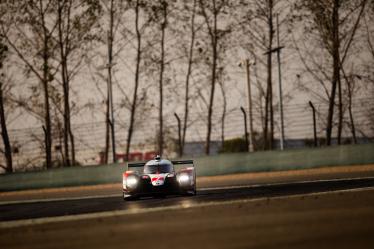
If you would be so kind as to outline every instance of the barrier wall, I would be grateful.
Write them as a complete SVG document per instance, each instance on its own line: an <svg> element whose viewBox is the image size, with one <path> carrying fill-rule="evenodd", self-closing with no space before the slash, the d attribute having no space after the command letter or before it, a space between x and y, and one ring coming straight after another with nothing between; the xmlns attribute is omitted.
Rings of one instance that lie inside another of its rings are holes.
<svg viewBox="0 0 374 249"><path fill-rule="evenodd" d="M363 145L349 145L312 149L297 149L281 151L270 151L250 153L245 153L223 154L212 157L204 157L196 159L197 165L197 174L205 176L218 175L234 173L269 171L276 171L312 168L326 166L338 166L351 165L370 164L374 163L374 144L367 144Z"/></svg>
<svg viewBox="0 0 374 249"><path fill-rule="evenodd" d="M370 164L374 163L374 144L366 144L364 145L349 145L312 149L299 149L280 151L272 151L249 153L243 153L223 154L212 156L194 158L196 170L198 176L207 176L249 172L272 171L303 169L326 166L338 166L349 165ZM5 191L57 187L87 185L121 182L122 178L122 174L126 169L125 163L124 164L108 165L77 167L53 169L48 171L17 173L0 175L0 191Z"/></svg>

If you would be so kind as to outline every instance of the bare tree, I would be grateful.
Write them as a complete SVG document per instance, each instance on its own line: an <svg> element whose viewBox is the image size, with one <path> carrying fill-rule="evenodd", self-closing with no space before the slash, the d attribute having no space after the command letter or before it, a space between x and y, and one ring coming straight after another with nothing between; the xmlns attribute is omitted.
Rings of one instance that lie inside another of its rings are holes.
<svg viewBox="0 0 374 249"><path fill-rule="evenodd" d="M212 65L211 70L212 70L211 74L210 93L209 91L210 96L209 98L208 113L207 132L205 148L205 154L210 155L210 147L212 127L212 119L214 99L215 90L217 74L218 45L219 39L219 31L217 25L219 13L220 14L227 2L223 0L219 1L213 0L209 2L204 2L206 1L199 0L201 12L208 30L212 52Z"/></svg>
<svg viewBox="0 0 374 249"><path fill-rule="evenodd" d="M338 96L338 108L339 112L338 121L338 129L337 136L339 145L341 141L344 111L343 110L343 93L341 81L341 73L345 76L344 65L355 38L363 12L366 6L367 0L363 0L354 3L349 1L335 0L331 1L311 1L301 2L297 9L306 8L309 12L312 23L310 30L312 31L316 30L318 38L330 57L331 61L331 77L327 76L328 72L314 61L314 65L324 76L324 78L331 81L331 91L324 84L324 80L320 78L310 66L304 58L302 58L303 64L307 67L309 72L325 87L325 91L328 97L329 106L328 110L326 126L326 141L327 145L331 145L332 133L334 118L333 119L336 93ZM351 126L354 127L352 114L350 116L351 122ZM350 91L348 85L348 95L352 95ZM348 77L344 77L347 82Z"/></svg>
<svg viewBox="0 0 374 249"><path fill-rule="evenodd" d="M183 122L181 144L181 156L183 156L184 150L186 133L188 125L189 104L190 94L190 82L192 69L193 59L193 55L196 31L195 24L195 20L197 5L197 0L194 0L191 12L191 26L190 44L188 54L188 60L186 77L185 86L184 112Z"/></svg>
<svg viewBox="0 0 374 249"><path fill-rule="evenodd" d="M114 14L115 10L113 4L113 0L110 1L109 18L108 43L108 62L107 66L108 74L108 88L107 109L107 128L109 123L111 132L112 150L113 158L113 162L116 162L116 151L115 149L116 147L115 142L116 144L115 137L115 129L113 103L113 85L112 78L113 56L113 49L114 35L113 31L114 27ZM108 140L106 140L106 147L108 144ZM108 134L107 132L106 139L108 138ZM110 111L110 116L109 113L109 109ZM107 154L107 150L106 148L106 152ZM108 156L106 153L106 157Z"/></svg>
<svg viewBox="0 0 374 249"><path fill-rule="evenodd" d="M164 145L164 119L163 115L164 89L165 78L164 77L166 60L165 59L165 55L166 29L168 24L169 4L166 0L160 0L155 3L149 6L151 10L150 11L150 19L157 25L156 32L159 33L160 37L157 43L159 43L159 55L157 59L151 58L155 63L158 67L159 78L158 81L158 90L159 96L158 107L159 113L158 117L159 121L159 129L157 135L157 150L160 155L164 154L163 153ZM157 48L151 46L149 48L153 50Z"/></svg>
<svg viewBox="0 0 374 249"><path fill-rule="evenodd" d="M168 20L167 19L167 10L168 6L167 2L162 0L161 2L162 8L162 13L163 19L161 25L161 49L160 64L160 68L159 89L160 98L159 103L159 131L158 148L159 154L162 155L163 153L164 138L163 137L163 81L165 62L165 31L167 24Z"/></svg>
<svg viewBox="0 0 374 249"><path fill-rule="evenodd" d="M342 113L341 90L340 67L340 55L339 51L340 47L339 30L339 10L340 0L334 0L332 8L331 24L332 33L330 34L331 48L330 52L333 58L333 71L331 89L331 94L329 103L329 107L327 125L326 131L327 141L327 145L331 145L331 138L333 117L335 100L336 88L339 83L339 110L340 110L338 134L338 143L340 143L341 125ZM326 27L327 29L330 25Z"/></svg>
<svg viewBox="0 0 374 249"><path fill-rule="evenodd" d="M286 21L285 18L289 13L290 2L281 0L257 0L252 2L245 1L241 2L236 6L237 10L236 21L236 34L238 38L237 47L245 50L248 57L243 59L256 59L255 74L256 81L254 81L258 90L258 94L253 96L253 104L257 107L258 111L261 115L259 121L261 121L263 140L263 149L274 149L274 129L275 125L274 114L277 110L274 110L273 77L273 52L277 51L274 45L274 35L276 30L274 26L274 17L277 13L280 17L280 23L282 24ZM280 39L287 41L289 33L281 29ZM283 61L287 61L286 57Z"/></svg>
<svg viewBox="0 0 374 249"><path fill-rule="evenodd" d="M273 149L274 137L274 121L273 102L272 79L272 52L269 52L272 50L274 35L273 19L273 15L274 7L273 0L267 0L267 9L266 13L267 13L266 18L268 26L268 30L267 63L267 73L268 73L265 104L265 122L264 120L265 125L263 133L264 135L264 149L268 148ZM270 139L268 145L268 126L269 114L270 116Z"/></svg>
<svg viewBox="0 0 374 249"><path fill-rule="evenodd" d="M341 59L340 64L341 71L347 85L348 108L350 123L350 128L352 135L353 141L356 145L357 141L356 132L354 117L352 109L353 94L354 88L354 79L356 75L351 75L351 77L348 77L345 71L344 66L344 62L347 58L348 52L351 47L352 42L353 42L359 26L361 19L363 19L364 12L367 2L367 0L363 0L359 6L360 8L357 18L350 32L350 33L347 44L345 47L343 58ZM343 114L341 114L340 120L339 125L340 123L340 127L339 140L340 140L342 125ZM341 88L341 83L340 86Z"/></svg>
<svg viewBox="0 0 374 249"><path fill-rule="evenodd" d="M60 50L61 62L61 71L63 87L64 99L64 112L63 116L64 122L64 153L65 151L64 158L64 164L67 166L71 166L71 163L69 155L69 144L68 133L72 134L71 130L70 121L70 113L69 92L69 83L67 68L67 59L68 55L66 49L67 51L67 45L69 40L68 32L65 39L64 40L63 25L63 16L64 5L67 4L67 15L68 19L67 26L67 30L69 33L70 24L71 1L65 2L58 1L58 34ZM74 141L72 138L71 143L73 149L74 147ZM73 138L73 136L70 137Z"/></svg>
<svg viewBox="0 0 374 249"><path fill-rule="evenodd" d="M50 96L49 85L53 78L53 74L51 71L51 63L50 59L52 56L52 34L56 27L56 23L51 21L48 17L52 10L53 5L52 0L46 1L41 0L37 1L17 2L6 2L4 7L8 10L6 19L4 16L1 25L1 32L6 42L28 69L29 71L33 73L40 82L44 97L44 123L43 127L44 134L45 164L47 168L52 168L52 130L50 108ZM37 50L34 58L28 59L28 54L32 48ZM36 41L26 36L29 34L34 35L40 38ZM24 28L29 28L29 33L24 32ZM10 33L14 31L20 32L18 34ZM37 58L39 65L34 64ZM23 17L18 15L23 12ZM13 39L18 36L21 39Z"/></svg>
<svg viewBox="0 0 374 249"><path fill-rule="evenodd" d="M92 28L100 16L101 9L98 0L94 1L80 0L82 1L65 0L61 1L57 1L57 36L56 40L60 51L60 56L59 60L61 76L61 81L63 92L63 113L64 127L63 131L64 143L64 163L67 167L75 164L75 149L74 136L71 127L71 105L70 100L71 82L73 78L78 72L83 59L85 56L84 46L91 40L93 35L91 33ZM73 56L73 52L77 52L78 56ZM69 150L71 151L71 158L70 160ZM71 148L69 149L69 143Z"/></svg>
<svg viewBox="0 0 374 249"><path fill-rule="evenodd" d="M225 123L227 112L227 102L226 89L225 89L223 80L222 79L218 81L222 95L223 103L221 119L221 141L223 147L225 140Z"/></svg>
<svg viewBox="0 0 374 249"><path fill-rule="evenodd" d="M142 43L142 37L141 28L139 24L139 17L140 13L141 1L140 0L136 0L135 7L134 6L135 14L135 26L137 45L136 54L136 67L135 71L134 88L133 96L131 104L130 121L130 125L129 123L127 138L126 155L129 155L130 151L133 132L136 112L136 108L138 103L138 94L139 82L140 70L140 66L142 55L142 47L141 49Z"/></svg>
<svg viewBox="0 0 374 249"><path fill-rule="evenodd" d="M0 116L1 134L4 146L4 152L6 164L4 168L7 173L9 173L13 172L12 152L11 147L7 126L5 112L4 93L3 89L4 89L3 79L5 78L3 72L2 72L4 60L5 60L8 50L7 46L3 43L1 35L0 38ZM1 164L0 167L4 167Z"/></svg>

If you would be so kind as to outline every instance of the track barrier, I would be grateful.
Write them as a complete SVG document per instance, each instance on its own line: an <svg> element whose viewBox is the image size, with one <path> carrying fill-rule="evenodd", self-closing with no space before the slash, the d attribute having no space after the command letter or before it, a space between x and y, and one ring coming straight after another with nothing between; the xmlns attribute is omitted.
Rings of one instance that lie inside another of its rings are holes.
<svg viewBox="0 0 374 249"><path fill-rule="evenodd" d="M374 144L363 144L361 145L344 145L320 148L302 149L296 149L280 151L262 151L251 153L242 153L222 154L211 156L207 156L192 158L188 158L194 160L197 176L208 176L252 172L277 171L303 169L331 166L341 166L370 164L374 164ZM47 171L29 172L20 172L0 175L0 191L8 191L60 187L90 185L109 183L121 182L122 174L126 169L126 163L121 164L103 165L62 168L51 169Z"/></svg>

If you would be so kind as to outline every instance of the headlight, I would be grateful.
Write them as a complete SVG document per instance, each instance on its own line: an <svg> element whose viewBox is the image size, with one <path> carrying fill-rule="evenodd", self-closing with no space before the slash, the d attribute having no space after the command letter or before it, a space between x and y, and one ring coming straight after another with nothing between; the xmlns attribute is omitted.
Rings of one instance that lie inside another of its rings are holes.
<svg viewBox="0 0 374 249"><path fill-rule="evenodd" d="M180 176L179 174L178 181L182 184L184 184L189 182L190 178L188 174L181 174Z"/></svg>
<svg viewBox="0 0 374 249"><path fill-rule="evenodd" d="M123 188L126 189L126 178L123 178Z"/></svg>
<svg viewBox="0 0 374 249"><path fill-rule="evenodd" d="M138 181L136 177L132 175L131 175L127 177L126 182L127 186L131 188L137 187L136 186L138 183Z"/></svg>

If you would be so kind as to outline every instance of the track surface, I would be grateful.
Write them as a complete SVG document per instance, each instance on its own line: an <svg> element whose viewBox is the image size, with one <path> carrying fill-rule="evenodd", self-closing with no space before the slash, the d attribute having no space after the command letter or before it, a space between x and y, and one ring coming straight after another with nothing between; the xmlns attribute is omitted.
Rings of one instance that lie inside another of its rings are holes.
<svg viewBox="0 0 374 249"><path fill-rule="evenodd" d="M128 202L122 200L120 184L11 192L0 193L0 248L22 248L29 249L60 248L78 249L87 248L93 249L110 248L149 248L156 249L173 248L180 249L202 248L206 249L247 248L298 248L374 248L374 165L369 166L341 167L289 172L262 173L198 178L199 195L192 197L184 197L172 196L162 199L151 198Z"/></svg>
<svg viewBox="0 0 374 249"><path fill-rule="evenodd" d="M369 187L374 187L374 177L345 180L328 180L308 182L272 184L265 185L222 187L202 189L198 190L197 196L191 197L184 197L172 196L160 199L154 198L149 198L128 202L123 200L120 194L115 196L70 200L12 204L0 205L0 221L6 221L46 217L62 216L118 210L138 210L157 207L165 207L182 205L187 199L190 205L195 205L208 202L227 201L246 199L260 198L264 197L268 198L280 196L286 196L322 192L347 189L351 189Z"/></svg>
<svg viewBox="0 0 374 249"><path fill-rule="evenodd" d="M255 199L248 198L229 201L208 202L192 205L189 200L195 202L204 195L193 198L174 198L163 200L145 200L137 203L141 205L150 202L160 206L164 203L172 200L189 204L176 208L142 209L147 212L133 213L123 211L96 213L82 219L64 219L65 217L44 218L35 220L44 222L22 224L23 221L11 221L10 223L21 222L17 226L9 227L1 226L7 222L0 223L0 248L35 249L53 248L58 249L80 249L84 248L97 249L105 248L122 249L141 248L164 249L168 248L185 249L197 248L212 249L241 248L299 249L310 248L328 249L335 248L374 248L374 188L339 191ZM228 196L239 195L237 190L231 190ZM219 193L203 193L210 197ZM299 186L288 186L288 188L299 188ZM268 191L277 190L268 187ZM262 192L261 188L255 191ZM99 214L111 214L105 216ZM67 216L73 218L78 216Z"/></svg>

